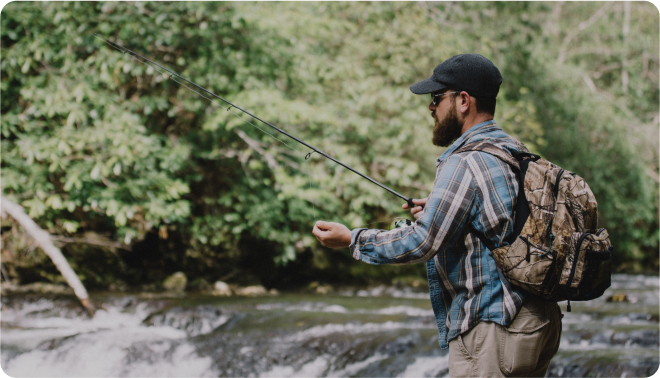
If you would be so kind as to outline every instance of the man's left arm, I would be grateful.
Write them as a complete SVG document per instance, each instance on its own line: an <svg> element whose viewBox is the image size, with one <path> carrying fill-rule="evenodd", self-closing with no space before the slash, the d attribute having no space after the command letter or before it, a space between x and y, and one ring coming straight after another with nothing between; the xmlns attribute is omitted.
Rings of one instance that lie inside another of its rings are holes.
<svg viewBox="0 0 660 378"><path fill-rule="evenodd" d="M333 248L349 247L355 258L371 264L403 264L427 261L451 242L456 239L471 216L470 212L475 196L475 187L472 173L465 161L458 156L452 156L442 162L438 168L433 190L429 196L420 217L413 225L387 231L361 228L351 231L342 224L330 222L319 222L315 225L313 233L325 246Z"/></svg>

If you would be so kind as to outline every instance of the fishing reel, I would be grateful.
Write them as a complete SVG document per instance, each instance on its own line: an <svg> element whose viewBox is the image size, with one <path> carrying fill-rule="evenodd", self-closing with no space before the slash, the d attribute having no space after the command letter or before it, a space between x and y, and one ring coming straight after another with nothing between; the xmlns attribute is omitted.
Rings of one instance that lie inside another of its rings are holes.
<svg viewBox="0 0 660 378"><path fill-rule="evenodd" d="M413 222L411 220L407 219L400 219L394 222L394 228L399 228L412 225Z"/></svg>

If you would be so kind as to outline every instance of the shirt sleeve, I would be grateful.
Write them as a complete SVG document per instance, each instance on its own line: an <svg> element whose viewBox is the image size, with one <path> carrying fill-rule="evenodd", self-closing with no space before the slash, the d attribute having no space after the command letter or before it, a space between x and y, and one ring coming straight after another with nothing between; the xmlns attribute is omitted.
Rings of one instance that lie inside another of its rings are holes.
<svg viewBox="0 0 660 378"><path fill-rule="evenodd" d="M474 178L464 159L459 155L451 155L438 166L434 186L422 213L418 220L410 226L398 228L391 230L383 230L359 228L352 230L350 250L354 258L371 264L406 264L426 261L455 241L473 216L472 211L475 198L475 189Z"/></svg>

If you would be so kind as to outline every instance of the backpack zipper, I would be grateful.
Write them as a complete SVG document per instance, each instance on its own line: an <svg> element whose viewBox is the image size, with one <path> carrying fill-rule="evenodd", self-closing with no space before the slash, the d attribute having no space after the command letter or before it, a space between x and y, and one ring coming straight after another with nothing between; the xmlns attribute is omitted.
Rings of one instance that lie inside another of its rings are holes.
<svg viewBox="0 0 660 378"><path fill-rule="evenodd" d="M577 254L578 256L581 248L581 245L586 236L590 235L594 235L594 234L590 233L584 233L578 240L576 247L576 255L567 283L569 287L572 282L576 268L577 264ZM605 228L601 228L595 235L598 236L599 235L605 230Z"/></svg>
<svg viewBox="0 0 660 378"><path fill-rule="evenodd" d="M576 246L576 252L574 256L573 264L567 282L568 287L570 287L574 276L577 265L578 258L583 240L589 235L593 235L590 233L585 233L579 238L577 243Z"/></svg>
<svg viewBox="0 0 660 378"><path fill-rule="evenodd" d="M576 249L576 253L574 256L573 264L567 281L567 285L570 289L577 265L578 257L580 251L581 245L586 236L591 235L591 233L584 233L579 239L577 243ZM568 300L567 307L567 312L571 312L570 300Z"/></svg>

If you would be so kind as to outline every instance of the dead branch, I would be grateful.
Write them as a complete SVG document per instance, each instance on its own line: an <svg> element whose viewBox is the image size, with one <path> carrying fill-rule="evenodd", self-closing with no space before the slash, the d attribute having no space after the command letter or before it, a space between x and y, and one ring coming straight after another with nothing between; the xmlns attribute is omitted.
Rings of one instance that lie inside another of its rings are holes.
<svg viewBox="0 0 660 378"><path fill-rule="evenodd" d="M36 242L41 248L51 259L61 273L80 301L90 317L94 317L95 308L90 300L86 289L61 252L52 242L51 235L39 227L25 212L23 207L0 196L0 201L3 213L5 212L17 221L22 227Z"/></svg>
<svg viewBox="0 0 660 378"><path fill-rule="evenodd" d="M248 137L246 133L238 129L234 129L237 135L242 139L254 150L261 154L266 160L269 167L274 171L278 168L277 160L273 156L262 148L259 142Z"/></svg>
<svg viewBox="0 0 660 378"><path fill-rule="evenodd" d="M67 237L56 235L51 235L50 239L57 242L66 243L79 243L108 248L117 248L129 251L131 250L131 246L121 243L117 242L94 239L86 238L79 238Z"/></svg>

